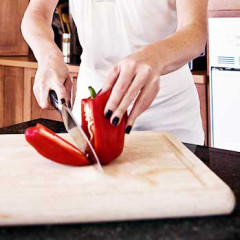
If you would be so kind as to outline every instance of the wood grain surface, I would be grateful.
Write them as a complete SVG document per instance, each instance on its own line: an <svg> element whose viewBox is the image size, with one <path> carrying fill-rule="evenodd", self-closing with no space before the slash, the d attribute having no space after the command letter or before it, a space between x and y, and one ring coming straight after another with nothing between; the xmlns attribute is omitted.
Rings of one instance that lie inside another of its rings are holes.
<svg viewBox="0 0 240 240"><path fill-rule="evenodd" d="M24 91L23 93L24 88L23 69L19 68L5 67L4 72L4 96L3 100L4 106L4 118L3 125L5 126L23 122L23 105Z"/></svg>
<svg viewBox="0 0 240 240"><path fill-rule="evenodd" d="M29 51L28 45L27 45L22 36L21 31L21 22L25 11L28 5L29 1L27 0L1 0L0 7L0 55L28 55Z"/></svg>

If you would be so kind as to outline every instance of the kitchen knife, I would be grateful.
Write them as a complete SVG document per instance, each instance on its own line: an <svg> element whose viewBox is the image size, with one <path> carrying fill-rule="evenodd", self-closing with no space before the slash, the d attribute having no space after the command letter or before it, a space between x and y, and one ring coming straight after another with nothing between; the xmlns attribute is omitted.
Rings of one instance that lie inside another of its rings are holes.
<svg viewBox="0 0 240 240"><path fill-rule="evenodd" d="M87 155L86 149L90 150L92 154L90 155L94 156L94 158L101 173L103 173L103 170L101 164L97 155L93 147L85 133L80 125L78 125L70 109L63 104L58 103L58 98L56 92L52 90L50 90L49 94L51 103L54 107L57 111L58 110L61 115L66 129L76 144L80 151Z"/></svg>

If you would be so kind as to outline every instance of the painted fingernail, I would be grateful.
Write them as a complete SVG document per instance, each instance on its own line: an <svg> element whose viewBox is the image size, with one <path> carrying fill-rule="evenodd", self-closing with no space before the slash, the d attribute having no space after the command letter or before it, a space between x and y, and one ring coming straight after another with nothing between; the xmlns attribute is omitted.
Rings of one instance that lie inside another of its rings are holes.
<svg viewBox="0 0 240 240"><path fill-rule="evenodd" d="M68 104L68 108L71 108L71 103L69 99Z"/></svg>
<svg viewBox="0 0 240 240"><path fill-rule="evenodd" d="M66 102L64 98L61 99L61 104L65 104L65 102Z"/></svg>
<svg viewBox="0 0 240 240"><path fill-rule="evenodd" d="M132 129L132 126L127 126L126 130L125 128L125 133L127 134L131 134L130 133Z"/></svg>
<svg viewBox="0 0 240 240"><path fill-rule="evenodd" d="M116 127L118 125L119 121L119 117L115 117L112 122L112 124Z"/></svg>
<svg viewBox="0 0 240 240"><path fill-rule="evenodd" d="M106 118L109 119L111 118L113 112L110 110L109 109L105 115Z"/></svg>

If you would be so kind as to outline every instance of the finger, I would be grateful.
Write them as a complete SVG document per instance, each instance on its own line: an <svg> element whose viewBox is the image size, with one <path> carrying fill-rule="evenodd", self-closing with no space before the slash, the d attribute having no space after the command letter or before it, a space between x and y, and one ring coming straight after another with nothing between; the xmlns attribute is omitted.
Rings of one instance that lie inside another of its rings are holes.
<svg viewBox="0 0 240 240"><path fill-rule="evenodd" d="M37 96L38 94L38 100L39 106L43 109L47 109L51 106L50 105L48 98L49 87L47 86L45 82L41 82L43 83L38 84L37 91L38 91Z"/></svg>
<svg viewBox="0 0 240 240"><path fill-rule="evenodd" d="M70 94L71 96L71 91L73 83L72 85L72 81L70 77L68 77L64 83L64 85L69 96Z"/></svg>
<svg viewBox="0 0 240 240"><path fill-rule="evenodd" d="M143 88L135 102L133 107L128 118L126 130L126 133L130 133L132 127L137 118L140 115L147 109L148 109L156 97L160 89L159 80L152 84Z"/></svg>
<svg viewBox="0 0 240 240"><path fill-rule="evenodd" d="M72 93L72 85L73 87L72 81L70 77L70 75L66 80L64 84L64 85L66 89L66 91L69 97L70 101L69 103L68 101L68 107L69 107L71 108L73 104Z"/></svg>
<svg viewBox="0 0 240 240"><path fill-rule="evenodd" d="M144 74L138 73L134 79L132 83L116 109L113 114L111 118L111 121L114 126L116 126L117 126L119 122L120 124L122 117L127 110L127 109L130 105L136 98L138 95L140 91L148 80L149 80L149 76ZM116 124L117 120L118 121L117 125Z"/></svg>
<svg viewBox="0 0 240 240"><path fill-rule="evenodd" d="M105 116L108 118L112 117L108 114L114 112L117 108L121 100L126 93L135 75L135 71L133 69L129 68L122 68L119 76L113 88L112 92L108 101L105 108Z"/></svg>
<svg viewBox="0 0 240 240"><path fill-rule="evenodd" d="M40 106L40 103L39 92L38 88L36 84L34 84L33 88L33 92L36 100L39 106Z"/></svg>
<svg viewBox="0 0 240 240"><path fill-rule="evenodd" d="M70 95L69 95L65 86L61 84L57 85L51 89L54 90L56 92L58 99L59 102L66 105L67 107L71 108L70 97Z"/></svg>
<svg viewBox="0 0 240 240"><path fill-rule="evenodd" d="M39 90L38 84L39 80L39 71L37 71L35 77L35 79L33 87L33 92L36 100L39 106L40 106L40 103Z"/></svg>
<svg viewBox="0 0 240 240"><path fill-rule="evenodd" d="M43 109L47 109L50 108L50 103L48 99L49 86L47 84L48 80L47 82L46 80L41 73L42 72L38 69L35 77L35 81L34 83L33 90L34 94L39 106Z"/></svg>
<svg viewBox="0 0 240 240"><path fill-rule="evenodd" d="M101 94L107 91L113 87L113 86L117 80L119 76L120 72L120 67L118 66L114 66L109 72L107 75L104 85L102 89Z"/></svg>

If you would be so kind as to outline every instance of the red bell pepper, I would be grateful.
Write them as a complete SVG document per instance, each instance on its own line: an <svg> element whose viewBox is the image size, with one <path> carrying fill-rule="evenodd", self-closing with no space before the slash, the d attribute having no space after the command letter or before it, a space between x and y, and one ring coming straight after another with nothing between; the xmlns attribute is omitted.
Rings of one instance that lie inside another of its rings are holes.
<svg viewBox="0 0 240 240"><path fill-rule="evenodd" d="M90 161L87 158L79 149L56 134L49 129L38 123L35 127L28 128L25 132L25 137L28 142L43 156L49 159L58 163L75 166L82 166L89 165Z"/></svg>
<svg viewBox="0 0 240 240"><path fill-rule="evenodd" d="M102 164L107 164L116 158L122 153L124 145L125 129L126 124L127 120L127 113L125 113L121 121L117 127L113 126L110 122L110 120L105 118L104 113L104 109L109 98L112 90L106 92L95 96L94 92L92 96L87 99L83 99L81 103L82 119L82 127L84 131L90 140ZM93 88L88 89L93 92Z"/></svg>
<svg viewBox="0 0 240 240"><path fill-rule="evenodd" d="M82 117L82 127L93 146L102 164L107 164L119 156L122 152L124 145L125 129L127 118L127 113L125 113L120 123L117 127L113 126L108 119L105 118L104 111L105 106L111 94L111 90L97 96L92 88L90 88L91 92L94 93L90 98L82 100L82 107L81 111ZM88 150L87 152L88 157L79 150L79 149L56 134L49 129L38 123L37 126L29 128L25 131L25 136L27 141L43 156L53 161L67 165L80 166L90 165L94 160L94 158Z"/></svg>

